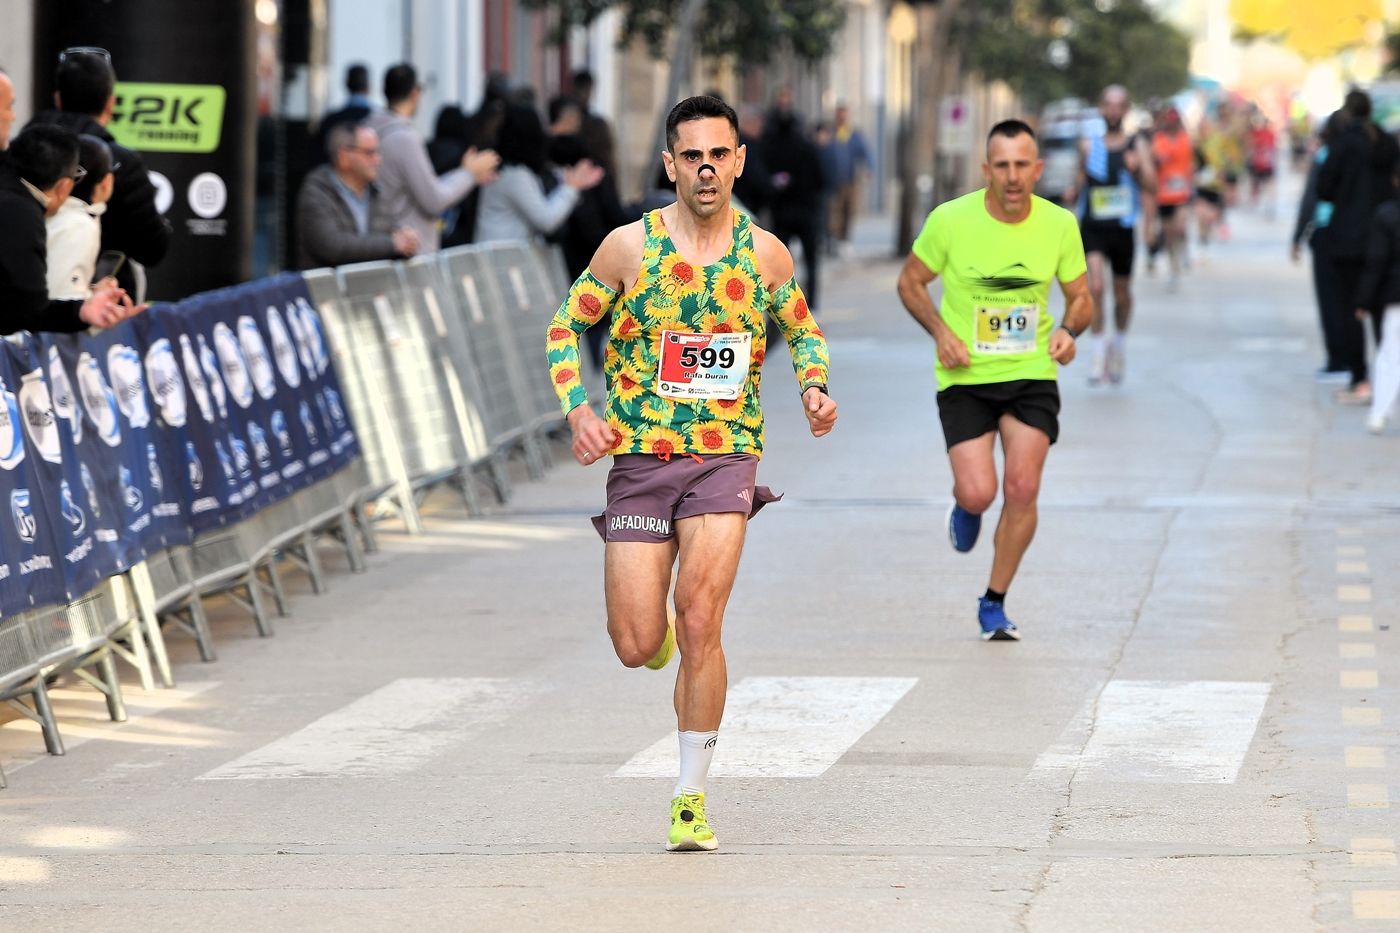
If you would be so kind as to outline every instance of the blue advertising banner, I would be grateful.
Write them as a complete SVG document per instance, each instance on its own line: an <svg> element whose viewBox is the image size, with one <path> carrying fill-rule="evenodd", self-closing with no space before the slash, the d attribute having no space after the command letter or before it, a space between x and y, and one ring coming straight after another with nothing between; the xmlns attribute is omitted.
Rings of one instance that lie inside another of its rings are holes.
<svg viewBox="0 0 1400 933"><path fill-rule="evenodd" d="M126 446L135 442L131 423L142 424L149 418L142 381L133 382L129 326L119 326L96 337L64 335L50 342L31 339L25 346L35 370L44 380L54 418L53 443L60 455L54 460L57 496L62 521L54 521L66 534L60 533L63 573L70 600L86 592L107 576L124 571L145 555L138 538L127 531L129 494L123 481L132 482L123 472ZM65 379L77 390L71 407L63 391ZM53 397L56 382L60 391L57 405L72 417L58 416ZM58 424L68 425L69 431L58 430ZM36 442L30 451L43 448Z"/></svg>
<svg viewBox="0 0 1400 933"><path fill-rule="evenodd" d="M73 601L109 575L122 572L154 550L189 542L199 533L237 522L346 466L359 451L330 361L322 327L300 275L290 274L151 308L150 312L108 330L74 335L21 335L5 340L0 359L0 505L8 505L9 521L0 521L0 617L40 604Z"/></svg>
<svg viewBox="0 0 1400 933"><path fill-rule="evenodd" d="M54 511L45 496L53 493L40 486L33 461L40 458L37 446L30 443L27 434L39 436L45 456L58 458L57 426L52 421L52 404L45 404L42 381L24 381L22 374L31 360L24 338L0 340L0 502L7 513L0 520L0 616L7 616L35 606L64 602L66 598L59 548L59 530L49 520ZM32 426L24 416L25 407L36 417ZM22 407L21 396L28 404Z"/></svg>

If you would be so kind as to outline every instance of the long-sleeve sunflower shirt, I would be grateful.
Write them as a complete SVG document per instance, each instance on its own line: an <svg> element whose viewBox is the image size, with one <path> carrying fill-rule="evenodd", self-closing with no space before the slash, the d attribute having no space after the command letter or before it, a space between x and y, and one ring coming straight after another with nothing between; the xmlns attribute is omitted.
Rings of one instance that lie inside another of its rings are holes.
<svg viewBox="0 0 1400 933"><path fill-rule="evenodd" d="M735 210L732 247L717 263L695 268L682 257L666 231L658 210L644 216L645 241L642 266L636 284L622 296L586 270L576 281L548 327L547 354L554 388L565 414L587 401L579 370L579 335L611 310L611 332L604 356L604 370L609 389L604 416L615 436L612 454L653 454L668 460L671 455L745 453L761 456L765 429L759 389L765 350L765 316L771 316L787 343L801 390L827 383L828 353L825 338L812 317L795 277L770 291L759 276L749 215ZM726 359L737 370L748 352L747 372L724 373ZM704 379L716 380L707 389Z"/></svg>

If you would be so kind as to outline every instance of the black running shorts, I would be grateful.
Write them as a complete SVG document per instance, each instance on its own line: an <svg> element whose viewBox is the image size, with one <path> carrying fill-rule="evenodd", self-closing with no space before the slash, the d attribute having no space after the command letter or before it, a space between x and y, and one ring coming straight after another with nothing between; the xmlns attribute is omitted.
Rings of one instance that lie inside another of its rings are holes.
<svg viewBox="0 0 1400 933"><path fill-rule="evenodd" d="M997 430L1002 416L1008 415L1046 434L1053 445L1058 440L1060 400L1057 383L1053 380L1018 380L1006 382L971 385L953 385L937 393L937 402L947 448Z"/></svg>
<svg viewBox="0 0 1400 933"><path fill-rule="evenodd" d="M1113 275L1119 277L1130 277L1132 272L1135 250L1135 233L1133 228L1126 228L1119 225L1106 225L1085 223L1081 230L1085 255L1097 252L1105 256L1110 265Z"/></svg>

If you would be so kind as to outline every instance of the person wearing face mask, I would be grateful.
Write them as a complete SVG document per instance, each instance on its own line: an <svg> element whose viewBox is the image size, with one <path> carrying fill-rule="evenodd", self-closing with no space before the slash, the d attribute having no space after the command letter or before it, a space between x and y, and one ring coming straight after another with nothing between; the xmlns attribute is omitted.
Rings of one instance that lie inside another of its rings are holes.
<svg viewBox="0 0 1400 933"><path fill-rule="evenodd" d="M91 289L101 244L101 219L113 192L116 165L110 149L102 139L81 134L78 138L80 155L79 164L85 175L74 186L72 193L46 221L47 241L47 281L50 298L85 300Z"/></svg>
<svg viewBox="0 0 1400 933"><path fill-rule="evenodd" d="M136 305L112 278L101 281L85 299L55 299L48 294L46 217L56 214L86 172L80 167L78 137L69 130L52 125L36 123L19 134L0 158L0 334L22 331L76 332L91 326L108 327L145 309L145 305Z"/></svg>

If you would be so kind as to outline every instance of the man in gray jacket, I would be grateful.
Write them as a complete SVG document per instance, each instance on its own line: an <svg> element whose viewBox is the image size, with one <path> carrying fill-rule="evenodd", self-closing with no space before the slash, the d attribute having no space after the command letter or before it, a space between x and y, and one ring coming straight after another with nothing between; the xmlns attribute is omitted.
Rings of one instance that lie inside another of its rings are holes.
<svg viewBox="0 0 1400 933"><path fill-rule="evenodd" d="M384 92L388 109L372 115L366 123L379 134L383 155L379 184L386 205L398 224L409 227L418 234L421 252L433 252L440 248L440 215L465 197L475 186L493 181L499 158L490 150L469 149L462 158L460 167L438 177L434 171L424 141L412 122L420 104L422 89L413 66L403 62L390 68L384 76Z"/></svg>
<svg viewBox="0 0 1400 933"><path fill-rule="evenodd" d="M412 228L397 226L374 182L380 167L380 144L374 131L363 125L338 124L327 134L327 149L332 164L317 167L305 179L296 204L299 262L301 269L412 256L420 249L420 239Z"/></svg>

